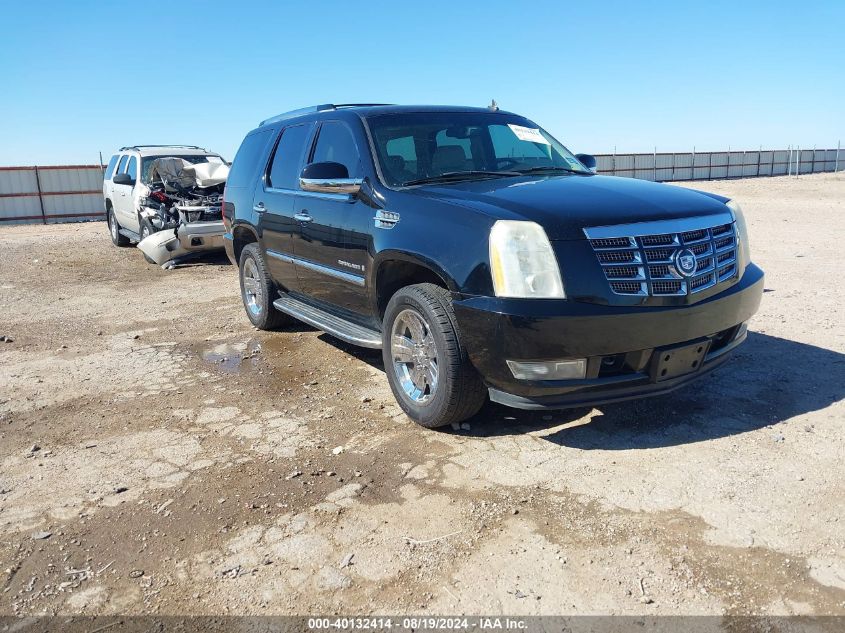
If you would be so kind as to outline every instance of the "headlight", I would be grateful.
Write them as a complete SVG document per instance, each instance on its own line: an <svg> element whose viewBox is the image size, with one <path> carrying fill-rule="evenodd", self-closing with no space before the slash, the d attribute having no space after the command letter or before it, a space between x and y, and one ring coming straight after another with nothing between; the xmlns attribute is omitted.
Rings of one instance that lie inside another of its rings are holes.
<svg viewBox="0 0 845 633"><path fill-rule="evenodd" d="M549 241L542 227L531 221L520 221L498 220L491 229L489 240L489 251L493 285L496 296L518 298L565 298L558 264Z"/></svg>
<svg viewBox="0 0 845 633"><path fill-rule="evenodd" d="M744 215L739 204L735 200L730 200L725 204L731 212L735 222L738 239L741 247L745 252L746 256L750 254L749 245L748 233Z"/></svg>

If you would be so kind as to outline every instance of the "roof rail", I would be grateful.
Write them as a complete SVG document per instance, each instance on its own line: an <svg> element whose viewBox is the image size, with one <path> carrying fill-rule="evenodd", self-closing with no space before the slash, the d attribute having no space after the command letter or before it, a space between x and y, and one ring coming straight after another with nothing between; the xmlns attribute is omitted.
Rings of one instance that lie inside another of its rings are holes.
<svg viewBox="0 0 845 633"><path fill-rule="evenodd" d="M119 151L130 149L154 148L171 147L176 147L190 149L196 149L206 151L208 151L204 148L194 145L170 144L138 144L136 145L121 147Z"/></svg>
<svg viewBox="0 0 845 633"><path fill-rule="evenodd" d="M301 108L285 112L270 118L264 120L260 122L259 127L269 124L299 116L311 113L336 110L340 108L363 107L381 106L390 104L376 103L348 103L346 104L323 104Z"/></svg>

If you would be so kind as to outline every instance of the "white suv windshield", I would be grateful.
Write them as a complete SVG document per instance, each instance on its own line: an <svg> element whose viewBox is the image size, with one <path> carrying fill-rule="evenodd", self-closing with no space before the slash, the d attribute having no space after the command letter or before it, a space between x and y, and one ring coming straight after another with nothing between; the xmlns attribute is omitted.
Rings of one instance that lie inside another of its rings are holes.
<svg viewBox="0 0 845 633"><path fill-rule="evenodd" d="M149 184L149 176L151 165L156 159L168 157L180 158L193 164L197 164L205 162L218 163L224 163L222 157L215 155L187 155L165 154L154 156L146 156L142 158L142 174L141 179L143 183Z"/></svg>
<svg viewBox="0 0 845 633"><path fill-rule="evenodd" d="M571 152L544 130L525 118L513 115L491 112L415 112L379 115L366 118L375 144L378 161L387 184L397 186L412 184L419 180L436 179L446 174L460 177L460 172L466 172L467 177L488 176L505 176L536 171L590 173Z"/></svg>

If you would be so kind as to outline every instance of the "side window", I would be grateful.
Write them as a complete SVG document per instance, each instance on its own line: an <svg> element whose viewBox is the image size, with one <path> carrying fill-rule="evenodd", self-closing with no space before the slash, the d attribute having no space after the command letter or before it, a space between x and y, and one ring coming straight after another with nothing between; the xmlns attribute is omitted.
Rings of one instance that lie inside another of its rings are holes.
<svg viewBox="0 0 845 633"><path fill-rule="evenodd" d="M133 180L137 180L137 161L135 156L132 156L129 160L127 168L127 173Z"/></svg>
<svg viewBox="0 0 845 633"><path fill-rule="evenodd" d="M269 176L269 186L282 189L296 189L298 181L303 155L311 126L306 124L289 127L284 129L274 154Z"/></svg>
<svg viewBox="0 0 845 633"><path fill-rule="evenodd" d="M116 174L124 173L127 160L128 160L128 155L124 155L120 157L120 160L116 170L115 173Z"/></svg>
<svg viewBox="0 0 845 633"><path fill-rule="evenodd" d="M104 173L104 180L110 180L113 175L114 169L118 159L118 155L113 155L110 159Z"/></svg>
<svg viewBox="0 0 845 633"><path fill-rule="evenodd" d="M242 143L233 161L226 184L227 188L245 187L255 183L250 182L255 174L259 162L263 155L263 151L270 136L271 130L267 129L249 134Z"/></svg>
<svg viewBox="0 0 845 633"><path fill-rule="evenodd" d="M313 157L310 162L335 162L346 165L350 178L360 177L362 171L358 149L351 132L347 126L337 121L329 121L322 124L317 141Z"/></svg>

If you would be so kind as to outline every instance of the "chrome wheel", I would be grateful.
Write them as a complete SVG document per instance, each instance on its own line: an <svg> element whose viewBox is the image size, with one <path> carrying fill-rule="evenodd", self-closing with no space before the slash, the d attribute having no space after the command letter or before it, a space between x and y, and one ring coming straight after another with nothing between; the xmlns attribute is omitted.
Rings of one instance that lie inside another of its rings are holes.
<svg viewBox="0 0 845 633"><path fill-rule="evenodd" d="M141 236L141 241L142 241L148 237L149 237L151 233L150 232L149 227L145 226L142 226L141 233L140 238Z"/></svg>
<svg viewBox="0 0 845 633"><path fill-rule="evenodd" d="M423 317L415 310L409 308L400 312L394 320L391 334L390 347L394 371L403 390L410 399L419 404L426 404L432 399L437 388L439 371L436 345L429 326Z"/></svg>
<svg viewBox="0 0 845 633"><path fill-rule="evenodd" d="M110 231L114 240L117 241L119 236L118 226L114 217L114 213L110 212L108 216L108 220Z"/></svg>
<svg viewBox="0 0 845 633"><path fill-rule="evenodd" d="M262 287L258 267L253 259L247 258L243 264L243 297L245 306L250 313L256 316L260 314L262 310Z"/></svg>

